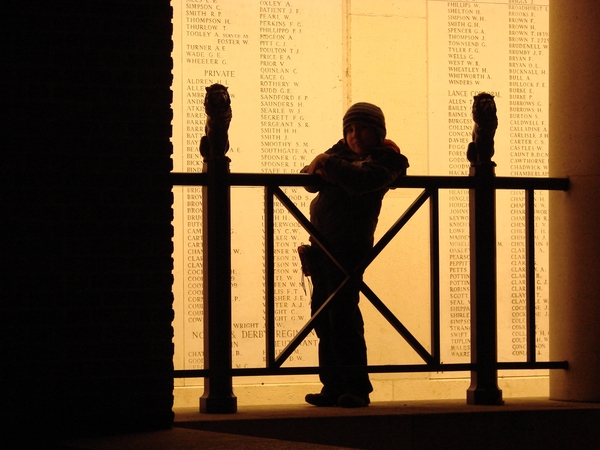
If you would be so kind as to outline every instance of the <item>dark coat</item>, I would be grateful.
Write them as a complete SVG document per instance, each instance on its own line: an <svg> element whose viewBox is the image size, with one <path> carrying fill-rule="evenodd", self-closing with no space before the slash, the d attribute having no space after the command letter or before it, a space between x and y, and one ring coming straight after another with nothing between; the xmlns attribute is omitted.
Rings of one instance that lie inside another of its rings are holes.
<svg viewBox="0 0 600 450"><path fill-rule="evenodd" d="M332 250L354 248L361 254L373 246L374 234L384 195L388 190L388 186L400 176L405 175L408 164L407 158L391 147L386 146L377 148L361 156L353 151L341 140L326 152L330 156L322 169L322 175L328 184L318 188L318 194L311 203L310 208L311 222L331 246Z"/></svg>

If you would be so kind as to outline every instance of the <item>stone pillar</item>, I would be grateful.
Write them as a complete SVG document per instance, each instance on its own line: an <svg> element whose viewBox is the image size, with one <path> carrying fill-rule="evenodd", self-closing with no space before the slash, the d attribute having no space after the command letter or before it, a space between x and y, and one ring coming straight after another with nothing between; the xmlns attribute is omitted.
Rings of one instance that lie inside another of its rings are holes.
<svg viewBox="0 0 600 450"><path fill-rule="evenodd" d="M471 290L470 304L471 308L471 362L477 365L477 370L471 371L471 384L467 391L467 404L496 405L503 404L502 393L497 384L497 279L496 256L496 213L495 164L491 162L470 167L470 176L475 177L475 189L469 189L470 211L470 249L471 253L470 264Z"/></svg>
<svg viewBox="0 0 600 450"><path fill-rule="evenodd" d="M552 0L550 11L550 53L549 168L551 177L569 177L571 185L569 192L552 192L550 199L550 360L568 360L569 370L552 370L550 376L550 398L560 400L600 402L600 219L600 3L596 0Z"/></svg>
<svg viewBox="0 0 600 450"><path fill-rule="evenodd" d="M207 134L200 139L200 152L204 160L203 170L207 175L207 182L203 189L203 225L204 311L204 353L205 367L209 372L204 381L205 390L200 400L200 411L204 413L235 413L237 409L237 399L233 393L232 382L232 341L231 320L232 316L231 295L231 214L230 185L230 159L225 155L229 148L228 130L232 116L231 101L226 87L220 84L214 84L206 88L206 95L204 103L207 120L205 129Z"/></svg>

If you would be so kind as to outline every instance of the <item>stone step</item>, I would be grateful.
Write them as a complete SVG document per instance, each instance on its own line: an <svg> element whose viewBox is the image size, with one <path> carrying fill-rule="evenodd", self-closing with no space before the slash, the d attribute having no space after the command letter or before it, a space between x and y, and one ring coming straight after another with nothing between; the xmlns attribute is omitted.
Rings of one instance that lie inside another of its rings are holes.
<svg viewBox="0 0 600 450"><path fill-rule="evenodd" d="M308 405L262 406L240 406L235 414L203 414L191 409L176 411L176 427L230 434L346 448L377 449L475 449L479 450L510 449L600 449L600 404L551 401L547 399L505 399L505 404L498 406L466 405L464 400L446 401L375 402L366 408L349 409L336 407L319 408Z"/></svg>

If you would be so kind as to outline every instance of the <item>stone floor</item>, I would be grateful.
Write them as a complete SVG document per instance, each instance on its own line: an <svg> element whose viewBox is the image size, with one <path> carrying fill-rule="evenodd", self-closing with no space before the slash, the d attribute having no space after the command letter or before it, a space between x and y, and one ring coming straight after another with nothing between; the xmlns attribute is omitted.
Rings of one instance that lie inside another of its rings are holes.
<svg viewBox="0 0 600 450"><path fill-rule="evenodd" d="M176 409L175 424L171 430L91 439L80 439L62 442L60 449L112 450L155 449L296 449L387 448L416 450L433 449L472 449L483 450L506 449L512 450L527 449L600 449L600 404L592 403L559 402L541 398L523 399L507 399L502 406L466 405L464 400L392 402L374 402L368 408L348 409L336 407L318 408L306 405L262 406L239 406L236 414L200 414L197 409Z"/></svg>

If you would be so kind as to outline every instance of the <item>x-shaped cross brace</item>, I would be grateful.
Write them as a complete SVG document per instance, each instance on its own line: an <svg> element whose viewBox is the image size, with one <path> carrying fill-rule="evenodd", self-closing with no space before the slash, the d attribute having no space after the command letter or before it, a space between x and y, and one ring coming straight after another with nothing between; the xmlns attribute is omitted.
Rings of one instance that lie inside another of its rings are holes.
<svg viewBox="0 0 600 450"><path fill-rule="evenodd" d="M318 245L327 256L340 270L345 276L340 284L308 321L273 362L274 367L280 367L314 328L314 323L316 319L330 304L340 290L354 277L360 276L364 271L416 212L436 191L425 189L422 193L376 244L366 258L354 269L344 268L328 250L325 240L304 215L279 187L269 185L266 189L266 194L270 199L272 194L285 206L292 215L312 237L312 242ZM375 307L418 354L427 363L435 362L433 357L395 316L370 288L362 281L360 285L360 290Z"/></svg>

